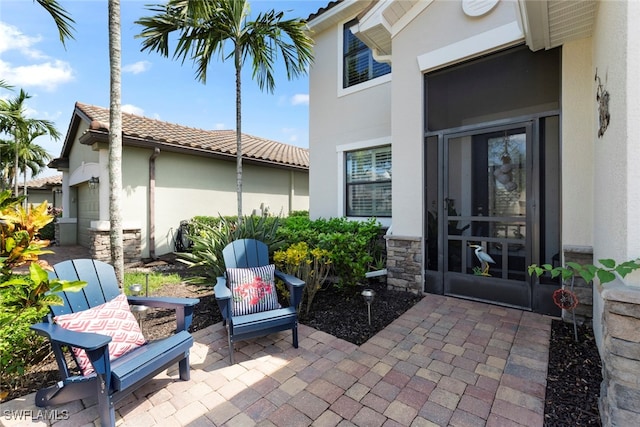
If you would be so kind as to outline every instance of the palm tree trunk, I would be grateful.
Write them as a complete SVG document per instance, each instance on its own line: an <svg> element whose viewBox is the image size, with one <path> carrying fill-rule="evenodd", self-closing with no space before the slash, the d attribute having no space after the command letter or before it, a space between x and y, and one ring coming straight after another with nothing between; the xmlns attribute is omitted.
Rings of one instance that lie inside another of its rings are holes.
<svg viewBox="0 0 640 427"><path fill-rule="evenodd" d="M236 164L237 162L237 196L238 218L238 226L242 223L242 161L242 139L241 116L241 52L239 44L236 42L235 49L235 53L234 57L235 61L236 81L236 133L237 155Z"/></svg>
<svg viewBox="0 0 640 427"><path fill-rule="evenodd" d="M15 140L15 147L14 168L14 172L13 176L14 182L14 197L18 197L19 185L18 181L19 165L19 139L16 131Z"/></svg>
<svg viewBox="0 0 640 427"><path fill-rule="evenodd" d="M110 72L110 97L109 150L109 203L111 260L120 286L124 283L124 259L123 236L121 210L122 172L121 168L122 160L122 123L121 100L121 35L120 12L120 0L109 0L108 6L109 14L109 50Z"/></svg>

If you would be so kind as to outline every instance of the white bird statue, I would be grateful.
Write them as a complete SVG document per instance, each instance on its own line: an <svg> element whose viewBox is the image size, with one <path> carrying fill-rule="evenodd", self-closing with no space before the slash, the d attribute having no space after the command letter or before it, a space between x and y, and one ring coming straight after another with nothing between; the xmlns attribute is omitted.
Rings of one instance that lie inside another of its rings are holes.
<svg viewBox="0 0 640 427"><path fill-rule="evenodd" d="M469 247L475 248L475 254L481 264L482 275L489 276L489 264L495 264L494 259L490 255L485 252L483 247L479 245L469 245Z"/></svg>

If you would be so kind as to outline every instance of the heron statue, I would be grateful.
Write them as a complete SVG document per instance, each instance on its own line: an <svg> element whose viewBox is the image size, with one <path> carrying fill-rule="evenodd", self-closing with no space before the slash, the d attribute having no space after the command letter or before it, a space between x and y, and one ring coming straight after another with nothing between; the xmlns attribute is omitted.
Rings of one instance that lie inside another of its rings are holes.
<svg viewBox="0 0 640 427"><path fill-rule="evenodd" d="M490 276L489 271L489 264L495 264L494 259L490 255L485 252L483 246L473 244L468 246L475 249L475 254L481 264L481 274L485 276Z"/></svg>

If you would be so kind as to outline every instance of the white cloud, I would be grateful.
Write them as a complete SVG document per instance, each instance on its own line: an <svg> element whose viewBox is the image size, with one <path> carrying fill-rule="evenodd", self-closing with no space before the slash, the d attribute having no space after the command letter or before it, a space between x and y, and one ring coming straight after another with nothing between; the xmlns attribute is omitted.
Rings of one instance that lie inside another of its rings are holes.
<svg viewBox="0 0 640 427"><path fill-rule="evenodd" d="M296 94L292 96L290 100L292 105L309 105L309 95L307 94Z"/></svg>
<svg viewBox="0 0 640 427"><path fill-rule="evenodd" d="M150 69L152 64L148 61L139 61L134 63L130 64L127 65L122 68L122 71L126 73L139 74L144 72Z"/></svg>
<svg viewBox="0 0 640 427"><path fill-rule="evenodd" d="M41 36L35 37L31 37L24 34L16 27L12 26L0 21L0 53L1 53L11 50L18 50L21 54L30 58L39 59L45 56L39 51L31 47L42 40Z"/></svg>
<svg viewBox="0 0 640 427"><path fill-rule="evenodd" d="M14 50L20 56L24 58L21 65L17 65L0 60L0 75L5 82L16 87L30 88L39 87L52 92L60 85L74 80L73 69L68 62L49 57L33 47L43 39L39 37L32 37L24 34L16 27L0 22L0 53Z"/></svg>
<svg viewBox="0 0 640 427"><path fill-rule="evenodd" d="M61 84L67 83L74 80L73 71L69 63L59 60L54 60L41 63L14 67L9 63L0 60L0 74L7 83L16 87L21 87L25 88L34 87L41 87L48 91L53 91Z"/></svg>
<svg viewBox="0 0 640 427"><path fill-rule="evenodd" d="M215 130L225 130L226 128L225 124L223 123L216 123L215 126Z"/></svg>
<svg viewBox="0 0 640 427"><path fill-rule="evenodd" d="M144 110L141 108L131 104L125 104L121 106L121 108L122 112L136 115L141 116L145 115L144 114Z"/></svg>

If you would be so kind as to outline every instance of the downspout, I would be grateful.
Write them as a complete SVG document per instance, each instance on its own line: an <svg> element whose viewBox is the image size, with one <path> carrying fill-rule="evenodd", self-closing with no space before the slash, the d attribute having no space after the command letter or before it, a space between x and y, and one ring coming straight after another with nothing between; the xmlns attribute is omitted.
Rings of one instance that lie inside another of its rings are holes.
<svg viewBox="0 0 640 427"><path fill-rule="evenodd" d="M160 149L156 147L149 159L149 184L148 188L149 208L148 226L149 228L149 256L152 260L156 258L155 251L155 184L156 174L155 161L160 153Z"/></svg>
<svg viewBox="0 0 640 427"><path fill-rule="evenodd" d="M392 62L392 56L390 55L384 55L380 54L378 48L373 48L375 49L371 49L373 59L377 61L377 62L391 64Z"/></svg>

